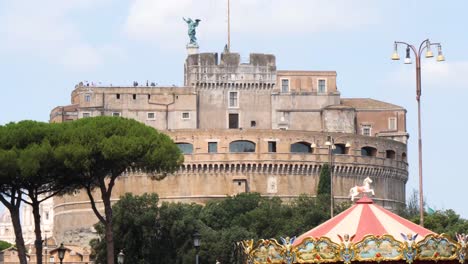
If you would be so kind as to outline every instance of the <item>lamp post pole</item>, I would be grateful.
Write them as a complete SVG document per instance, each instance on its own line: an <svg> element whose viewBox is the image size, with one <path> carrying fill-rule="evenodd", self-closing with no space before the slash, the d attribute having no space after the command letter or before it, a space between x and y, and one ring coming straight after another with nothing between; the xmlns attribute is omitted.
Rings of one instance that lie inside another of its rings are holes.
<svg viewBox="0 0 468 264"><path fill-rule="evenodd" d="M334 216L334 205L333 186L333 153L334 139L330 137L330 145L328 146L329 152L329 156L328 160L330 173L330 218L333 218Z"/></svg>
<svg viewBox="0 0 468 264"><path fill-rule="evenodd" d="M437 61L440 62L445 60L444 56L443 56L440 43L432 43L427 39L422 41L418 49L414 46L405 42L395 41L394 46L394 52L392 56L392 60L399 60L399 56L397 50L397 44L406 45L406 51L405 64L411 64L410 51L412 51L415 57L416 65L416 96L418 112L418 158L419 180L419 201L420 225L424 227L424 208L423 185L422 162L422 143L421 120L421 63L421 56L424 50L426 50L425 58L430 58L434 56L430 48L432 46L438 46L438 52Z"/></svg>
<svg viewBox="0 0 468 264"><path fill-rule="evenodd" d="M197 229L192 236L193 240L193 244L195 248L196 252L196 258L195 260L196 264L199 264L199 252L201 241L201 236Z"/></svg>

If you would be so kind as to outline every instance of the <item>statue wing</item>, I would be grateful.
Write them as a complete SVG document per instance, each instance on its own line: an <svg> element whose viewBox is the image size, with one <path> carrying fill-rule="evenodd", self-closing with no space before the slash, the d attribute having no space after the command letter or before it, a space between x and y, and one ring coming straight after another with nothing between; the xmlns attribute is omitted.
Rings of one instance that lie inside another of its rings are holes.
<svg viewBox="0 0 468 264"><path fill-rule="evenodd" d="M352 242L356 235L355 233L354 236L353 234L350 238L351 243Z"/></svg>
<svg viewBox="0 0 468 264"><path fill-rule="evenodd" d="M200 22L202 20L200 19L195 19L196 22Z"/></svg>
<svg viewBox="0 0 468 264"><path fill-rule="evenodd" d="M400 233L404 240L407 241L408 239L406 235L402 233Z"/></svg>
<svg viewBox="0 0 468 264"><path fill-rule="evenodd" d="M296 238L296 236L294 236L290 238L290 244L293 244Z"/></svg>
<svg viewBox="0 0 468 264"><path fill-rule="evenodd" d="M280 238L280 239L283 245L286 245L287 244L285 238L281 237Z"/></svg>
<svg viewBox="0 0 468 264"><path fill-rule="evenodd" d="M413 237L412 240L415 241L416 237L417 239L418 234L417 232Z"/></svg>
<svg viewBox="0 0 468 264"><path fill-rule="evenodd" d="M343 241L343 239L341 235L337 234L337 235L339 238L342 243Z"/></svg>

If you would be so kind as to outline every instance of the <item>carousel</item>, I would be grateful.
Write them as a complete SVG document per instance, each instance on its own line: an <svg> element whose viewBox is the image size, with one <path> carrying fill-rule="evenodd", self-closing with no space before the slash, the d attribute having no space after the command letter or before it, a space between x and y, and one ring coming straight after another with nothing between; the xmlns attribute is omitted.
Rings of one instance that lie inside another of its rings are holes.
<svg viewBox="0 0 468 264"><path fill-rule="evenodd" d="M259 264L332 263L342 263L347 264L361 262L387 262L415 264L422 263L464 263L467 252L468 235L462 234L456 234L456 241L444 234L437 234L405 219L374 203L372 199L363 195L354 205L333 218L297 237L291 237L281 238L279 243L276 239L262 239L258 241L248 240L238 242L242 256L242 263L249 264ZM371 191L367 188L361 188L360 193Z"/></svg>

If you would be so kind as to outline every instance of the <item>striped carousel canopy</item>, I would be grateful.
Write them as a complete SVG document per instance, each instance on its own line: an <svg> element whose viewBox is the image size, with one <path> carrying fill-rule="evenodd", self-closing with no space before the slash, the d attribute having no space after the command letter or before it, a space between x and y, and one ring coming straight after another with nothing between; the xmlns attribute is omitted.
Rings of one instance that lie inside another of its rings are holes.
<svg viewBox="0 0 468 264"><path fill-rule="evenodd" d="M398 241L404 242L405 240L402 234L413 237L417 234L414 242L418 242L429 234L434 234L433 232L409 221L389 211L378 205L374 204L372 200L368 197L364 197L359 200L351 207L333 218L301 235L294 241L294 245L299 245L306 237L327 237L336 243L340 243L340 237L347 235L354 237L353 242L360 241L365 235L371 235L380 236L386 234L393 236Z"/></svg>

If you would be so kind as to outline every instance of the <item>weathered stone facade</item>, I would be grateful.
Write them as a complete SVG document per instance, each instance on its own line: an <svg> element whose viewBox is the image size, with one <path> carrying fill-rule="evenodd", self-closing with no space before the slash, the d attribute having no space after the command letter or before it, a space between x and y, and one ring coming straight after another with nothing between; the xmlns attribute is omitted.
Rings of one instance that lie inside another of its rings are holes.
<svg viewBox="0 0 468 264"><path fill-rule="evenodd" d="M78 84L72 93L72 105L54 108L51 113L51 122L62 122L79 118L106 115L122 116L136 119L169 135L183 150L185 157L184 164L177 173L159 181L153 181L140 171L129 171L118 180L113 193L113 200L117 201L120 195L129 192L140 194L147 192L157 192L163 201L204 203L212 199L219 199L242 192L258 192L265 196L278 196L287 200L304 193L315 196L320 168L329 161L329 148L325 143L330 135L334 140L333 170L334 196L338 199L348 199L349 188L360 183L366 177L371 176L376 194L375 200L387 208L394 209L405 202L405 186L408 176L408 165L406 159L406 110L398 106L370 99L342 99L336 85L336 71L277 71L275 56L267 54L250 54L250 63L241 63L240 55L235 53L222 53L219 62L217 53L189 54L185 63L184 87L135 86L131 87L100 87ZM55 218L54 233L58 239L69 243L86 242L92 232L91 225L97 222L85 193L54 198Z"/></svg>

